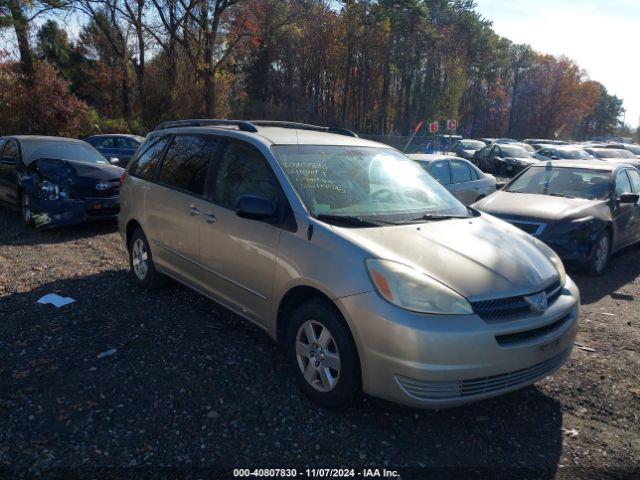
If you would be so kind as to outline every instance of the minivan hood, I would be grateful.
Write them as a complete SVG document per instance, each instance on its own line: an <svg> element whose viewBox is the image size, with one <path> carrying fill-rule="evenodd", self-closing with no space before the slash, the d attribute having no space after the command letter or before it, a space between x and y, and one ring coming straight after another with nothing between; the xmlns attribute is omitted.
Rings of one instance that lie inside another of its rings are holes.
<svg viewBox="0 0 640 480"><path fill-rule="evenodd" d="M536 244L536 240L510 224L484 214L478 217L446 220L416 224L375 228L352 229L335 227L341 234L370 252L372 257L393 260L416 268L453 289L471 301L490 298L498 298L537 292L549 286L558 276L558 272L548 257Z"/></svg>
<svg viewBox="0 0 640 480"><path fill-rule="evenodd" d="M536 194L514 193L503 191L499 191L473 205L483 212L502 217L523 217L534 220L538 219L550 222L558 221L570 217L576 218L583 216L581 212L592 209L595 205L606 202L602 200L591 200L575 198L568 198Z"/></svg>

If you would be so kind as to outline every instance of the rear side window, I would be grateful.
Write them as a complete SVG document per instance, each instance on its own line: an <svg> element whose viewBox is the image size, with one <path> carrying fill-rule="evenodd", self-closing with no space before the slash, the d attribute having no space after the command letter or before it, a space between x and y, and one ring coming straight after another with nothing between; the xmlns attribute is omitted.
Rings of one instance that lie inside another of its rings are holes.
<svg viewBox="0 0 640 480"><path fill-rule="evenodd" d="M466 163L459 161L450 161L452 177L452 183L458 183L467 182L471 181L471 173L470 169Z"/></svg>
<svg viewBox="0 0 640 480"><path fill-rule="evenodd" d="M168 141L168 137L164 136L158 136L156 137L152 137L144 146L144 151L138 156L135 164L131 169L131 174L147 180L152 180L155 171L165 147Z"/></svg>
<svg viewBox="0 0 640 480"><path fill-rule="evenodd" d="M205 182L210 161L214 155L218 138L210 136L180 135L174 138L165 155L159 174L158 181L166 185L178 188L197 195L203 195Z"/></svg>
<svg viewBox="0 0 640 480"><path fill-rule="evenodd" d="M451 183L451 178L448 163L443 161L439 161L433 163L429 166L428 171L431 175L443 185L447 185Z"/></svg>
<svg viewBox="0 0 640 480"><path fill-rule="evenodd" d="M214 193L214 200L217 204L235 211L239 197L246 195L256 195L268 198L277 206L280 198L280 189L275 175L265 160L259 152L248 145L232 142L226 146L220 162Z"/></svg>

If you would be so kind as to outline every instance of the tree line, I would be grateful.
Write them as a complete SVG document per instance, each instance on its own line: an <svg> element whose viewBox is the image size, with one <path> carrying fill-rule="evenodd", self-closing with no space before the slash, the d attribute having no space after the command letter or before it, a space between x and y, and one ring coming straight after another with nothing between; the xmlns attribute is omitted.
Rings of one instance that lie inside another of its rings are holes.
<svg viewBox="0 0 640 480"><path fill-rule="evenodd" d="M195 117L264 118L343 126L364 134L409 134L420 120L437 121L457 117L463 136L486 136L583 138L619 132L623 103L568 58L540 54L527 45L518 45L494 33L490 22L480 16L472 0L0 0L0 27L14 34L18 51L0 53L0 111L13 113L0 115L0 133L33 133L79 135L98 132L123 131L143 133L163 120ZM63 21L70 16L83 19L80 31L70 35Z"/></svg>

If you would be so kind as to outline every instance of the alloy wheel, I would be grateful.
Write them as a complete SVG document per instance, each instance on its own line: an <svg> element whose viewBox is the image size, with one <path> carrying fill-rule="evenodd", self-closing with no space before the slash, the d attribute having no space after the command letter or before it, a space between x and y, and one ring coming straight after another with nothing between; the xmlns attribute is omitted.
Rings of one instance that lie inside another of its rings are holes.
<svg viewBox="0 0 640 480"><path fill-rule="evenodd" d="M595 268L598 273L602 272L605 268L609 254L609 238L607 235L603 235L599 240L596 247L595 256Z"/></svg>
<svg viewBox="0 0 640 480"><path fill-rule="evenodd" d="M139 280L143 281L146 277L148 270L148 255L145 243L141 238L136 238L132 246L132 264L134 272Z"/></svg>
<svg viewBox="0 0 640 480"><path fill-rule="evenodd" d="M297 363L307 383L320 392L329 392L337 385L340 376L341 362L336 342L328 328L316 320L307 320L298 329L295 346Z"/></svg>

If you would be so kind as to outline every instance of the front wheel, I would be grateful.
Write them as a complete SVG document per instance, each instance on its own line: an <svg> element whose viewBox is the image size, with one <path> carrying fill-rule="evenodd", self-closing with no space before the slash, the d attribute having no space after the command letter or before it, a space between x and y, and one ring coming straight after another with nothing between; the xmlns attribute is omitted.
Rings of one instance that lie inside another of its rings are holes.
<svg viewBox="0 0 640 480"><path fill-rule="evenodd" d="M353 340L344 319L334 307L321 300L312 300L300 306L294 313L288 328L287 339L288 354L299 387L311 400L327 408L339 408L348 405L359 394L361 387L361 378L359 360Z"/></svg>
<svg viewBox="0 0 640 480"><path fill-rule="evenodd" d="M602 231L596 240L588 267L588 272L590 275L597 276L602 275L604 272L610 256L611 247L610 246L610 238L607 231Z"/></svg>

